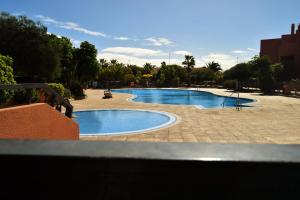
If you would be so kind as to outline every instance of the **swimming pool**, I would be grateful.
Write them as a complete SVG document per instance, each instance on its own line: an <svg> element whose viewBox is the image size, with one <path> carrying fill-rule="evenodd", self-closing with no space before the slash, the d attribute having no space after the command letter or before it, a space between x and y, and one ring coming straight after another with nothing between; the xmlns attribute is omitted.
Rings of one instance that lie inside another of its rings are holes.
<svg viewBox="0 0 300 200"><path fill-rule="evenodd" d="M119 90L113 90L113 92L120 93L129 93L135 96L131 99L136 102L151 103L165 104L184 105L194 105L203 108L215 108L222 107L224 102L224 107L234 107L237 102L237 98L221 96L217 95L207 92L188 90L170 89L121 89ZM244 105L245 104L253 102L253 100L251 99L240 98L240 104Z"/></svg>
<svg viewBox="0 0 300 200"><path fill-rule="evenodd" d="M141 132L145 132L155 130L166 127L176 122L177 117L168 113L155 111L138 110L118 109L110 109L108 110L98 110L78 111L73 113L76 115L75 122L79 123L80 131L80 136L91 136L112 135L131 134Z"/></svg>

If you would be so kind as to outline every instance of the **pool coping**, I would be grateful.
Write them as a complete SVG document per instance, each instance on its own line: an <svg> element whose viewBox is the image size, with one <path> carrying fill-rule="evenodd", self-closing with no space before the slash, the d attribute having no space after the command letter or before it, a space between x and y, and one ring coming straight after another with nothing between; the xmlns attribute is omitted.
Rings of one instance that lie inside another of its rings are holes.
<svg viewBox="0 0 300 200"><path fill-rule="evenodd" d="M127 89L148 90L154 89L161 90L183 90L192 91L209 93L220 97L231 98L238 98L236 97L230 97L222 95L217 94L213 92L205 91L201 91L200 89L190 88L185 89L183 88L123 88L121 89L116 89L119 90L129 90ZM215 107L211 108L207 108L201 105L194 105L176 104L166 104L165 105L184 106L189 106L194 107L198 109L205 110L205 109L209 110L218 109L227 109L236 108L234 107L222 107L222 105ZM141 104L142 104L163 105L165 104L152 103L138 102L133 100L139 96L128 93L124 93L122 94L127 94L132 96L126 99L129 102ZM252 100L252 102L244 103L241 105L248 105L256 103L259 103L259 100L257 99L240 97L240 99L243 99ZM240 107L243 109L250 109L257 106L253 106L245 107ZM118 93L117 91L116 93Z"/></svg>
<svg viewBox="0 0 300 200"><path fill-rule="evenodd" d="M176 125L182 121L182 118L176 114L167 112L154 110L146 109L141 109L121 108L109 108L105 109L79 109L75 111L74 112L76 116L76 112L96 111L107 110L117 110L136 111L150 112L165 115L171 119L167 122L163 124L153 127L145 129L142 129L134 131L115 132L111 133L103 133L99 134L99 133L79 134L80 137L98 137L117 136L123 136L134 135L143 134L160 130L164 129L169 128Z"/></svg>

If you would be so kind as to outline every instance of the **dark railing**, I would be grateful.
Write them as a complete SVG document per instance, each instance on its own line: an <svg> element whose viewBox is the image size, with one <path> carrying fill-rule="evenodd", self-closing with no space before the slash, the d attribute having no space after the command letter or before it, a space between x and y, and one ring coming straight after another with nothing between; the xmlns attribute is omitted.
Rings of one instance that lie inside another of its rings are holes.
<svg viewBox="0 0 300 200"><path fill-rule="evenodd" d="M46 84L42 83L24 83L22 84L0 84L0 89L7 90L26 90L29 94L31 89L42 89L47 95L51 96L51 101L48 103L52 106L56 106L57 110L61 111L61 106L64 106L66 110L65 111L65 115L70 118L72 118L73 107L68 100L62 97L54 90Z"/></svg>
<svg viewBox="0 0 300 200"><path fill-rule="evenodd" d="M0 199L139 199L222 199L299 199L300 172L300 145L259 145L174 143L144 143L108 142L26 141L0 141L0 182L1 186Z"/></svg>

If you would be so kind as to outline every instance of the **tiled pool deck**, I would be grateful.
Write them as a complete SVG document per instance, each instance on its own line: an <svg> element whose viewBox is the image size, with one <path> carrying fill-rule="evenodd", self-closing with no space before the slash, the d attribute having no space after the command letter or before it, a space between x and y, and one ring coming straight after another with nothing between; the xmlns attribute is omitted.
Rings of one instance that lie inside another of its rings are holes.
<svg viewBox="0 0 300 200"><path fill-rule="evenodd" d="M264 96L254 93L242 93L240 97L256 99L258 101L251 104L255 107L249 108L244 108L240 111L236 111L234 108L218 109L200 109L193 106L185 106L138 103L126 101L132 95L126 94L113 94L113 99L102 99L103 94L103 90L86 90L87 98L83 100L73 101L74 110L91 109L116 108L141 109L163 111L175 114L181 118L180 122L171 127L147 133L119 136L80 137L83 140L138 141L161 142L194 142L217 143L265 143L288 144L300 144L300 99L288 97L276 96ZM232 93L221 89L199 89L202 91L207 91L221 95L228 96Z"/></svg>

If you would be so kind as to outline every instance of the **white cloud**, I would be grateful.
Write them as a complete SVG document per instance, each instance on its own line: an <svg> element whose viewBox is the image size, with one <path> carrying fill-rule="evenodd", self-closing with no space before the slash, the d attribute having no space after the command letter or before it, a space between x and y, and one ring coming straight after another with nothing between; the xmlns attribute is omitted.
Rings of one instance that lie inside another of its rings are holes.
<svg viewBox="0 0 300 200"><path fill-rule="evenodd" d="M12 15L17 16L22 16L26 14L26 12L24 11L20 11L22 12L16 12L12 13Z"/></svg>
<svg viewBox="0 0 300 200"><path fill-rule="evenodd" d="M236 50L232 51L232 53L237 54L242 54L246 53L246 51L240 50Z"/></svg>
<svg viewBox="0 0 300 200"><path fill-rule="evenodd" d="M118 40L125 41L130 39L128 37L124 37L120 36L122 37L114 37L114 40Z"/></svg>
<svg viewBox="0 0 300 200"><path fill-rule="evenodd" d="M188 55L192 55L192 53L188 51L174 51L173 53L177 55L182 55L183 56Z"/></svg>
<svg viewBox="0 0 300 200"><path fill-rule="evenodd" d="M256 49L251 48L247 48L248 51L257 52L259 51Z"/></svg>
<svg viewBox="0 0 300 200"><path fill-rule="evenodd" d="M230 68L237 64L237 59L233 56L228 54L216 53L211 53L205 56L202 56L200 60L206 63L213 61L218 62L221 66L223 70L229 69Z"/></svg>
<svg viewBox="0 0 300 200"><path fill-rule="evenodd" d="M47 35L54 35L59 38L62 38L62 36L58 34L54 34L50 32L47 32Z"/></svg>
<svg viewBox="0 0 300 200"><path fill-rule="evenodd" d="M143 66L147 62L157 66L159 67L163 61L167 62L168 64L169 60L168 58L143 58L127 55L122 54L104 53L99 53L97 57L98 59L103 58L107 60L116 59L120 62L121 62L125 64L134 64L139 66ZM181 64L182 61L177 59L170 59L170 63L173 64Z"/></svg>
<svg viewBox="0 0 300 200"><path fill-rule="evenodd" d="M43 22L47 24L53 24L61 28L77 31L85 34L94 36L107 37L107 35L103 33L95 31L92 31L88 29L82 27L78 24L73 22L66 22L58 21L52 18L41 15L35 15L35 17L39 19Z"/></svg>
<svg viewBox="0 0 300 200"><path fill-rule="evenodd" d="M109 48L103 49L102 52L104 53L121 54L126 55L139 57L152 56L164 56L168 54L164 53L161 51L154 50L141 48L127 47L111 47Z"/></svg>
<svg viewBox="0 0 300 200"><path fill-rule="evenodd" d="M70 39L70 40L73 45L73 46L78 48L80 45L82 41L71 38Z"/></svg>
<svg viewBox="0 0 300 200"><path fill-rule="evenodd" d="M151 45L156 46L169 46L173 44L174 43L170 40L169 39L160 37L161 38L149 37L151 38L146 38L145 41L150 42L147 44Z"/></svg>

